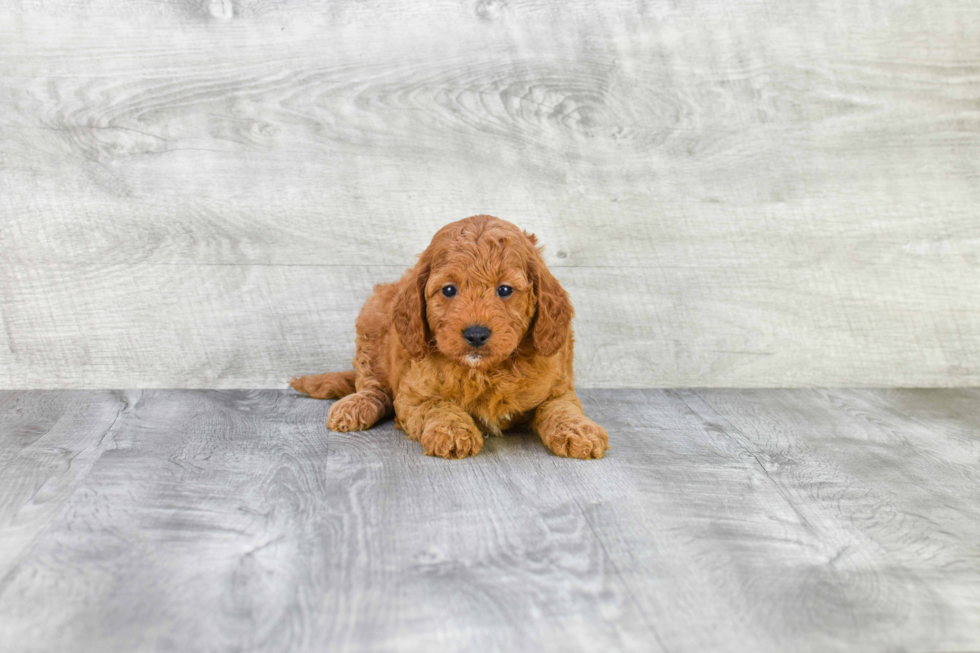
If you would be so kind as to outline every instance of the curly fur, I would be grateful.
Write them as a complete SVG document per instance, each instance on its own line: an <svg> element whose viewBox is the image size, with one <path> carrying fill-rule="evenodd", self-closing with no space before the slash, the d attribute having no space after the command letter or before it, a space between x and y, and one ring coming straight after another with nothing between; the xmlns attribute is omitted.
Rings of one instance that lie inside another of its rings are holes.
<svg viewBox="0 0 980 653"><path fill-rule="evenodd" d="M330 409L327 426L336 431L364 430L394 411L396 427L421 444L426 454L459 459L480 452L485 434L496 435L517 424L528 424L555 455L578 458L601 458L608 447L607 431L585 416L573 386L573 309L567 294L545 265L535 237L507 222L485 214L450 223L438 231L413 267L396 283L378 284L357 318L354 371L306 376L290 381L293 388L316 398L340 398ZM462 331L472 325L488 326L492 334L485 345L476 349L464 340ZM497 295L498 285L510 285L514 293L504 299ZM446 298L441 291L449 283L459 289L454 297Z"/></svg>

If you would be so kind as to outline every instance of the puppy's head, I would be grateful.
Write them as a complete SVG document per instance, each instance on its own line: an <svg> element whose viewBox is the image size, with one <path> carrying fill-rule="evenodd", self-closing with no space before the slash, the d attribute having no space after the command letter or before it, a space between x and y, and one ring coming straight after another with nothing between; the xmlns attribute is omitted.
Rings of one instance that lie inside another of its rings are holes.
<svg viewBox="0 0 980 653"><path fill-rule="evenodd" d="M433 347L462 366L487 370L512 355L525 338L530 338L536 353L545 356L554 355L569 336L573 310L566 292L546 267L536 244L536 239L510 223L490 216L480 215L449 224L440 230L403 281L395 300L393 320L402 344L416 358L423 357Z"/></svg>

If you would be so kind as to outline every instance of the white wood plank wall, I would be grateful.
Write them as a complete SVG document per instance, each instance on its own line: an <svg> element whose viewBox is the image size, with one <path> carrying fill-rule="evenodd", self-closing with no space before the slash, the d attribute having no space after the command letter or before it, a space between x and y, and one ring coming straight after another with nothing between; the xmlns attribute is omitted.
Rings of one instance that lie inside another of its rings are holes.
<svg viewBox="0 0 980 653"><path fill-rule="evenodd" d="M980 384L980 5L974 0L685 0L650 2L572 0L472 1L344 0L283 3L260 0L0 0L0 387L279 387L291 374L347 368L353 353L353 319L374 283L397 278L441 224L479 212L496 214L536 233L546 243L549 263L576 301L577 375L582 386L920 386Z"/></svg>

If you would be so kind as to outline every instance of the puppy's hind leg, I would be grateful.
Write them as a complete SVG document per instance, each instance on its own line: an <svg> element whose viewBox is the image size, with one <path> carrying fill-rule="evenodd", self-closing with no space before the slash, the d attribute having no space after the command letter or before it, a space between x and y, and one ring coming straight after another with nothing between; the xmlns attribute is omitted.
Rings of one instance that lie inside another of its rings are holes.
<svg viewBox="0 0 980 653"><path fill-rule="evenodd" d="M341 398L356 392L356 373L353 369L348 371L327 373L316 375L310 375L292 379L289 384L296 390L318 399L326 399Z"/></svg>
<svg viewBox="0 0 980 653"><path fill-rule="evenodd" d="M330 407L330 413L327 419L327 426L334 431L363 431L385 416L391 409L391 398L372 377L362 377L359 382L356 371L351 370L347 372L332 372L301 377L288 382L296 391L305 393L316 399L341 399Z"/></svg>
<svg viewBox="0 0 980 653"><path fill-rule="evenodd" d="M343 432L365 430L369 428L388 414L392 406L390 397L382 391L375 389L362 389L339 400L331 406L328 417L327 425L331 430Z"/></svg>
<svg viewBox="0 0 980 653"><path fill-rule="evenodd" d="M356 392L344 397L331 406L328 417L327 425L331 430L344 432L351 431L365 430L389 414L392 410L392 397L371 373L368 365L368 370L360 367L356 381Z"/></svg>
<svg viewBox="0 0 980 653"><path fill-rule="evenodd" d="M327 425L331 430L344 432L366 430L392 412L392 395L378 379L374 369L370 353L365 346L365 339L359 335L357 346L357 354L354 361L354 366L357 371L355 382L355 392L344 397L331 406L328 417Z"/></svg>
<svg viewBox="0 0 980 653"><path fill-rule="evenodd" d="M376 380L367 376L358 379L358 372L352 371L305 376L291 380L290 385L298 391L318 399L340 399L330 407L327 425L330 429L337 431L353 431L366 429L387 415L391 409L391 399Z"/></svg>

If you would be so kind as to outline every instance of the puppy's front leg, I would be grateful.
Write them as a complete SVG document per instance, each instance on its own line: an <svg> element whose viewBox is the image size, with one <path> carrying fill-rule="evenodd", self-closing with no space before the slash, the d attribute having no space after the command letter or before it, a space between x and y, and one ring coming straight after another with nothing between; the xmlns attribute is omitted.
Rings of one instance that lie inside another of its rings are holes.
<svg viewBox="0 0 980 653"><path fill-rule="evenodd" d="M431 399L415 401L396 398L395 409L399 427L405 431L410 438L421 443L427 455L438 456L449 459L459 459L475 455L481 450L483 443L483 436L470 415L451 402L440 399Z"/></svg>
<svg viewBox="0 0 980 653"><path fill-rule="evenodd" d="M581 402L572 390L562 395L547 400L537 407L531 426L548 448L557 455L582 459L601 458L608 447L608 434L604 428L585 416Z"/></svg>

